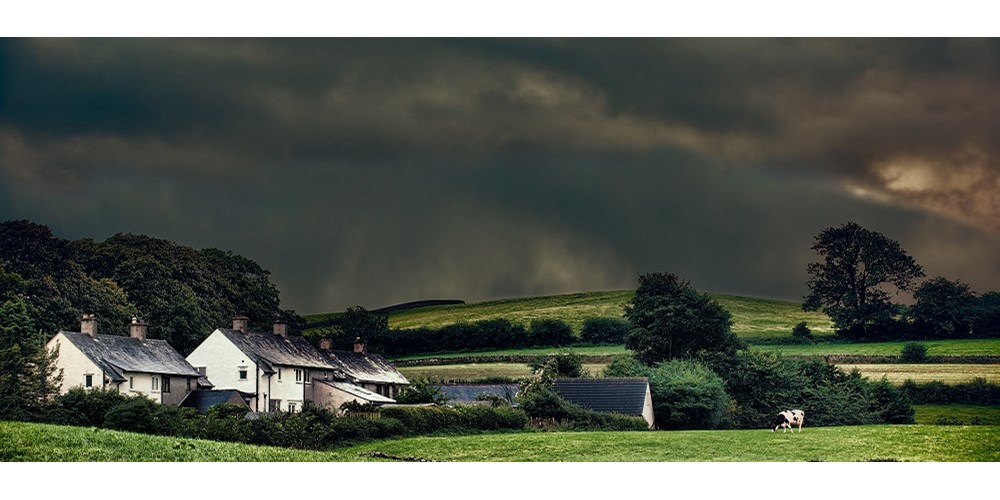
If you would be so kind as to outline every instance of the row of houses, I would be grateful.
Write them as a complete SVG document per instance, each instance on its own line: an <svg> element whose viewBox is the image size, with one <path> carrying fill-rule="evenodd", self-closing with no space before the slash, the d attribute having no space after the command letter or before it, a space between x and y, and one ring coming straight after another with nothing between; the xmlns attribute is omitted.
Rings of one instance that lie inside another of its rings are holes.
<svg viewBox="0 0 1000 500"><path fill-rule="evenodd" d="M378 404L392 403L401 387L409 384L408 380L381 356L369 353L362 339L356 339L353 351L333 350L329 339L322 339L318 349L301 336L288 335L286 323L275 321L271 332L249 331L247 317L234 317L232 327L215 329L186 359L164 340L147 338L148 326L136 317L129 326L129 336L99 334L95 314L84 314L81 320L80 331L58 331L47 344L48 349L58 349L56 368L62 372L62 394L75 387L111 389L124 394L141 395L159 403L197 408L202 411L219 402L244 403L255 412L300 411L307 402L337 411L343 403L350 401Z"/></svg>
<svg viewBox="0 0 1000 500"><path fill-rule="evenodd" d="M107 389L130 395L141 395L159 403L197 408L201 412L218 403L246 404L254 412L298 412L308 403L338 411L345 402L391 404L401 388L410 382L381 356L369 353L362 339L356 339L352 351L333 350L329 339L321 339L318 349L301 336L288 335L286 323L274 322L271 332L250 331L248 317L233 318L232 328L218 328L185 358L165 341L147 338L148 325L136 318L129 324L129 336L98 334L96 315L86 314L81 318L80 332L60 331L48 342L47 348L59 350L56 366L62 374L62 394L75 387ZM552 389L569 401L588 409L644 417L651 428L655 426L648 380L644 378L606 378L602 379L556 379ZM511 403L518 389L516 384L460 385L439 386L442 393L456 404L477 404L481 394L492 394Z"/></svg>

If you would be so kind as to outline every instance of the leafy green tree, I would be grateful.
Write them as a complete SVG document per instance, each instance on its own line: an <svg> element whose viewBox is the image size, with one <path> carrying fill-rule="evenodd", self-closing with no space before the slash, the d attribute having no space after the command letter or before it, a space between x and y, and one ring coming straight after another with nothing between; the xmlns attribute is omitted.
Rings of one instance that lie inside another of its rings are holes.
<svg viewBox="0 0 1000 500"><path fill-rule="evenodd" d="M361 306L352 306L338 316L327 332L332 339L335 349L352 350L354 341L359 338L366 342L371 350L382 352L389 332L387 315L370 311Z"/></svg>
<svg viewBox="0 0 1000 500"><path fill-rule="evenodd" d="M28 308L20 299L12 301L5 301L0 307L0 419L23 420L39 420L44 418L58 392L61 381L61 374L57 373L55 365L56 352L49 352L45 346L46 337L33 329L33 322L28 313Z"/></svg>
<svg viewBox="0 0 1000 500"><path fill-rule="evenodd" d="M976 318L978 302L976 297L968 285L959 281L951 281L943 277L936 277L926 281L915 290L916 303L909 309L909 315L913 318L915 330L926 338L958 338L970 336L973 324Z"/></svg>
<svg viewBox="0 0 1000 500"><path fill-rule="evenodd" d="M923 269L901 247L899 243L879 233L868 230L853 222L825 229L816 236L813 248L824 260L808 264L807 270L810 277L807 283L810 292L803 305L803 310L812 311L822 308L831 318L840 335L866 340L872 336L871 327L890 323L899 310L890 300L891 294L884 288L889 285L899 291L911 291L915 280L923 276Z"/></svg>
<svg viewBox="0 0 1000 500"><path fill-rule="evenodd" d="M659 364L649 372L650 389L657 426L662 429L715 429L725 426L729 420L730 396L726 393L724 381L714 372L696 361L678 359Z"/></svg>
<svg viewBox="0 0 1000 500"><path fill-rule="evenodd" d="M973 335L977 337L1000 337L1000 292L992 291L983 294L978 300L976 318L973 325Z"/></svg>
<svg viewBox="0 0 1000 500"><path fill-rule="evenodd" d="M534 371L545 370L548 376L553 377L580 378L583 374L583 369L582 358L578 355L571 352L567 352L553 356L547 356L539 357L529 363L529 367Z"/></svg>
<svg viewBox="0 0 1000 500"><path fill-rule="evenodd" d="M628 321L620 318L588 318L583 323L580 334L580 341L593 344L620 344L624 343L630 327Z"/></svg>
<svg viewBox="0 0 1000 500"><path fill-rule="evenodd" d="M639 286L633 298L625 307L625 316L632 328L626 338L626 347L631 350L636 358L650 366L662 361L695 356L700 350L733 354L742 344L731 330L732 321L730 313L707 295L699 293L687 282L670 273L652 273L639 276Z"/></svg>
<svg viewBox="0 0 1000 500"><path fill-rule="evenodd" d="M433 385L425 381L414 381L409 385L402 388L395 398L396 402L402 404L424 404L428 403L441 404L446 404L448 400L447 396L441 392L440 388Z"/></svg>
<svg viewBox="0 0 1000 500"><path fill-rule="evenodd" d="M531 320L529 330L530 340L533 345L542 346L564 346L572 344L577 340L573 334L572 329L569 325L562 321L554 319Z"/></svg>

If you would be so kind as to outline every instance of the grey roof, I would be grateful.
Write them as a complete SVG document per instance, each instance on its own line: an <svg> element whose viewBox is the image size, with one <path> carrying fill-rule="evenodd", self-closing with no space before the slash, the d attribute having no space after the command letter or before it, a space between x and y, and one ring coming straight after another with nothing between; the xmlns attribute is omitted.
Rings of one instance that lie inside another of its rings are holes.
<svg viewBox="0 0 1000 500"><path fill-rule="evenodd" d="M361 382L399 384L409 384L409 382L394 366L379 355L367 353L359 353L351 351L329 350L320 352L328 362L347 375L350 379Z"/></svg>
<svg viewBox="0 0 1000 500"><path fill-rule="evenodd" d="M449 403L466 404L479 402L476 398L479 394L487 393L496 395L505 399L512 398L517 393L519 388L518 384L450 384L434 386L441 390L442 395L447 397Z"/></svg>
<svg viewBox="0 0 1000 500"><path fill-rule="evenodd" d="M556 379L553 384L553 390L565 399L582 407L600 412L610 412L636 416L642 416L648 384L648 379L644 377L634 378L572 378Z"/></svg>
<svg viewBox="0 0 1000 500"><path fill-rule="evenodd" d="M395 400L389 398L352 384L345 382L340 382L328 380L320 380L314 379L313 382L318 383L325 384L343 391L354 396L359 397L373 403L395 403Z"/></svg>
<svg viewBox="0 0 1000 500"><path fill-rule="evenodd" d="M92 337L84 333L61 331L63 335L111 378L116 381L125 381L124 372L133 372L196 377L200 376L199 372L192 366L171 346L165 340L155 339L140 340L130 337L98 334Z"/></svg>
<svg viewBox="0 0 1000 500"><path fill-rule="evenodd" d="M290 335L286 338L272 333L254 332L244 332L228 329L217 329L229 340L258 364L265 372L272 373L276 371L272 365L280 365L329 370L336 370L339 368L332 364L314 347L307 340L300 336Z"/></svg>
<svg viewBox="0 0 1000 500"><path fill-rule="evenodd" d="M195 408L201 413L206 413L211 406L224 403L239 404L247 404L246 399L253 395L246 395L235 389L224 389L222 390L197 390L190 393L179 406Z"/></svg>

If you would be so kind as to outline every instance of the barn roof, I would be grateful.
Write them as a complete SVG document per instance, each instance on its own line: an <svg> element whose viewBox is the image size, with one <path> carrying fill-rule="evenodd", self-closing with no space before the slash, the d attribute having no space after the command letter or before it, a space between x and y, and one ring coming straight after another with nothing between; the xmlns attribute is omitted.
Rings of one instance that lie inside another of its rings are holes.
<svg viewBox="0 0 1000 500"><path fill-rule="evenodd" d="M449 403L464 404L476 403L479 402L476 398L479 394L494 394L505 399L512 398L517 393L519 388L518 384L449 384L436 386L447 399Z"/></svg>
<svg viewBox="0 0 1000 500"><path fill-rule="evenodd" d="M642 416L648 384L648 379L644 377L632 378L570 378L556 379L553 384L553 390L566 400L585 408L600 412L607 412L638 416Z"/></svg>
<svg viewBox="0 0 1000 500"><path fill-rule="evenodd" d="M98 334L93 336L83 333L62 331L61 333L88 358L100 367L105 374L115 381L125 381L124 372L132 372L196 377L200 376L199 372L192 366L171 346L165 340L155 339L142 340L131 337Z"/></svg>
<svg viewBox="0 0 1000 500"><path fill-rule="evenodd" d="M319 351L328 362L344 373L350 378L359 382L399 384L409 384L409 382L394 366L379 355L367 353L359 353L351 351L329 350L321 350Z"/></svg>
<svg viewBox="0 0 1000 500"><path fill-rule="evenodd" d="M272 373L276 371L273 365L282 365L316 369L335 370L339 367L332 364L314 347L304 337L293 335L285 337L272 333L254 332L250 331L245 333L240 331L229 329L218 329L225 337L247 355L267 373Z"/></svg>
<svg viewBox="0 0 1000 500"><path fill-rule="evenodd" d="M215 405L224 403L239 404L246 404L247 397L252 397L252 395L245 395L239 391L234 389L224 389L220 390L197 390L190 393L179 406L184 407L196 408L200 413L207 413L208 409Z"/></svg>

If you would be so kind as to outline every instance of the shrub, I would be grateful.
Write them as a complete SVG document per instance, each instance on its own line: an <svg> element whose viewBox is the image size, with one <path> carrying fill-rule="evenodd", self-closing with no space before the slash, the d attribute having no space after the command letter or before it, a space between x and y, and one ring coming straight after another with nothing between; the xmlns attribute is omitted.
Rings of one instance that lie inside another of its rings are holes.
<svg viewBox="0 0 1000 500"><path fill-rule="evenodd" d="M250 410L244 405L224 403L210 406L198 432L198 437L211 440L241 442L250 442L251 434L251 424L245 417Z"/></svg>
<svg viewBox="0 0 1000 500"><path fill-rule="evenodd" d="M908 363L921 363L927 360L927 347L923 344L915 342L907 342L902 349L901 356L901 361Z"/></svg>
<svg viewBox="0 0 1000 500"><path fill-rule="evenodd" d="M443 404L448 401L448 397L441 392L440 388L429 384L425 381L415 381L408 386L403 387L400 392L396 395L396 402L402 404L423 404L428 403Z"/></svg>
<svg viewBox="0 0 1000 500"><path fill-rule="evenodd" d="M154 433L158 430L153 420L156 403L142 396L137 396L110 409L105 416L103 426L111 429L143 433Z"/></svg>
<svg viewBox="0 0 1000 500"><path fill-rule="evenodd" d="M573 411L572 405L554 392L543 388L523 394L518 397L519 406L529 417L539 419L547 419L564 420L568 418Z"/></svg>
<svg viewBox="0 0 1000 500"><path fill-rule="evenodd" d="M893 424L911 424L915 422L914 415L915 413L910 400L906 393L893 385L884 378L871 386L871 396L873 400L873 408L879 415L881 421Z"/></svg>
<svg viewBox="0 0 1000 500"><path fill-rule="evenodd" d="M382 417L399 421L407 434L427 434L441 432L454 432L474 430L522 429L528 424L528 418L524 411L508 407L460 406L454 408L444 407L408 407L397 406L381 408L380 412Z"/></svg>
<svg viewBox="0 0 1000 500"><path fill-rule="evenodd" d="M576 338L573 334L571 327L563 321L551 319L544 319L540 320L533 320L530 324L530 340L532 345L543 346L564 346L569 345L575 342Z"/></svg>
<svg viewBox="0 0 1000 500"><path fill-rule="evenodd" d="M583 324L580 333L580 338L581 342L593 344L623 344L630 327L628 321L620 318L587 318Z"/></svg>
<svg viewBox="0 0 1000 500"><path fill-rule="evenodd" d="M807 323L804 321L800 322L793 328L791 333L794 338L801 340L808 341L812 341L813 339L811 331L807 326Z"/></svg>
<svg viewBox="0 0 1000 500"><path fill-rule="evenodd" d="M730 399L724 388L724 382L716 373L699 363L688 360L675 360L660 363L651 371L649 380L657 426L662 429L713 429L722 427L729 419Z"/></svg>
<svg viewBox="0 0 1000 500"><path fill-rule="evenodd" d="M1000 405L1000 385L988 382L982 378L977 378L970 382L949 385L938 381L934 381L923 383L916 383L911 380L905 381L900 388L914 404L952 404Z"/></svg>
<svg viewBox="0 0 1000 500"><path fill-rule="evenodd" d="M58 414L55 418L57 423L68 425L99 427L103 425L107 414L114 407L130 401L128 397L115 391L100 389L86 390L82 388L74 388L57 398Z"/></svg>
<svg viewBox="0 0 1000 500"><path fill-rule="evenodd" d="M577 378L583 376L583 369L582 360L579 355L568 352L559 355L539 357L529 363L533 371L544 369L548 378L560 377Z"/></svg>
<svg viewBox="0 0 1000 500"><path fill-rule="evenodd" d="M648 377L650 368L634 358L630 356L616 356L602 372L605 377Z"/></svg>

